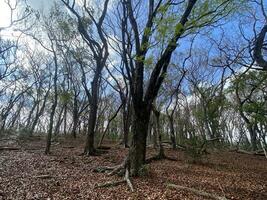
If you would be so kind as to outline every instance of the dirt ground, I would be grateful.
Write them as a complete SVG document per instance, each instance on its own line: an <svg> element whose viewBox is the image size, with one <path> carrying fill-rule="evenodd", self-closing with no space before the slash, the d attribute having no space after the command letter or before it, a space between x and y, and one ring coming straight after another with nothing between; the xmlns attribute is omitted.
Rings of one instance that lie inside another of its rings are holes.
<svg viewBox="0 0 267 200"><path fill-rule="evenodd" d="M120 180L122 178L115 176L109 176L104 173L96 173L92 170L99 166L113 166L121 162L128 151L121 147L113 145L111 149L106 153L99 156L90 157L80 156L83 149L83 141L79 140L70 140L58 143L53 143L51 151L51 155L47 156L43 154L45 144L44 140L34 140L17 144L17 142L11 143L8 146L20 146L21 148L17 150L0 150L0 199L53 199L57 200L66 199L109 199L113 200L118 199L176 199L208 199L187 191L168 188L167 184L174 184L186 186L230 199L243 199L267 200L267 161L265 157L248 155L229 152L212 153L207 156L202 164L187 164L183 151L177 151L166 149L166 155L177 159L177 161L162 160L153 162L147 166L147 175L132 180L135 191L131 192L125 183L115 187L103 188L95 188L96 184L103 183L110 181ZM148 157L155 155L156 151L148 147Z"/></svg>

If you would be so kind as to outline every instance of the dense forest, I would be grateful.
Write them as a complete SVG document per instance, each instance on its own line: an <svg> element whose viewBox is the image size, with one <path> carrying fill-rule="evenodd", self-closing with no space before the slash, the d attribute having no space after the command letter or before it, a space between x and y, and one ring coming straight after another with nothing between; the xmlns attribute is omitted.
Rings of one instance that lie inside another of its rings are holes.
<svg viewBox="0 0 267 200"><path fill-rule="evenodd" d="M0 199L267 199L267 15L267 2L263 0L81 0L0 0L0 96ZM1 13L6 13L6 17L1 17Z"/></svg>

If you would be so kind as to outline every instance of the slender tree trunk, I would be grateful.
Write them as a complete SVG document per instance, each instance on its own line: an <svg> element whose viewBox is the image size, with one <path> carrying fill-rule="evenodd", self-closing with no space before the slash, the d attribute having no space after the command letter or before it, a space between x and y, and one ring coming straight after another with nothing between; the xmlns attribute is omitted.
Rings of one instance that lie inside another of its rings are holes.
<svg viewBox="0 0 267 200"><path fill-rule="evenodd" d="M125 148L128 148L129 147L128 142L129 136L129 132L131 120L131 103L129 98L127 102L127 104L126 102L123 106L123 143Z"/></svg>
<svg viewBox="0 0 267 200"><path fill-rule="evenodd" d="M86 142L84 152L84 154L89 155L94 155L95 153L94 140L95 134L95 130L97 115L98 93L98 89L99 77L101 72L98 73L100 74L96 74L92 83L92 94L90 102L90 108L88 124L88 129Z"/></svg>
<svg viewBox="0 0 267 200"><path fill-rule="evenodd" d="M58 67L56 51L55 52L53 45L52 47L53 51L55 68L53 81L54 83L54 100L52 104L51 110L49 123L49 127L47 137L47 142L45 152L45 154L49 154L50 152L51 141L53 129L54 121L54 116L55 114L58 101L58 91L57 87L58 71Z"/></svg>
<svg viewBox="0 0 267 200"><path fill-rule="evenodd" d="M13 118L10 123L9 128L13 129L14 128L15 128L16 121L17 123L19 120L19 116L20 118L21 111L24 105L24 101L22 102L21 102L18 108L13 117Z"/></svg>
<svg viewBox="0 0 267 200"><path fill-rule="evenodd" d="M170 137L172 145L172 148L175 149L176 149L176 140L174 126L174 121L173 116L169 115L171 116L168 116L169 125L170 129Z"/></svg>
<svg viewBox="0 0 267 200"><path fill-rule="evenodd" d="M63 115L65 104L61 109L59 115L58 114L58 118L55 128L55 133L54 131L55 135L58 135L60 130L60 127L62 123L64 117L64 115L62 119L62 113Z"/></svg>
<svg viewBox="0 0 267 200"><path fill-rule="evenodd" d="M155 117L156 125L155 134L156 132L155 136L158 135L158 140L159 144L158 145L159 149L158 158L161 159L165 157L164 149L162 143L162 134L160 133L162 133L161 129L162 131L160 124L160 113L161 115L160 111L156 110L155 106L153 110ZM156 137L154 137L155 139L156 141Z"/></svg>
<svg viewBox="0 0 267 200"><path fill-rule="evenodd" d="M50 152L51 143L53 128L54 121L54 117L56 109L57 103L56 96L55 99L51 108L50 118L49 123L49 127L47 137L47 141L46 145L45 154L49 154Z"/></svg>
<svg viewBox="0 0 267 200"><path fill-rule="evenodd" d="M25 128L28 129L29 129L32 119L32 116L35 110L35 109L39 103L39 101L34 101L34 105L33 105L32 109L31 109L27 119Z"/></svg>
<svg viewBox="0 0 267 200"><path fill-rule="evenodd" d="M78 118L79 114L78 113L78 101L76 96L75 95L74 101L73 116L73 125L71 134L73 138L76 138L77 137L76 132L78 124L79 119Z"/></svg>
<svg viewBox="0 0 267 200"><path fill-rule="evenodd" d="M38 123L39 119L42 115L44 111L46 104L48 95L50 90L50 85L49 88L45 95L42 105L39 111L39 105L38 103L37 110L35 116L35 117L31 126L30 130L29 135L33 135L35 128Z"/></svg>
<svg viewBox="0 0 267 200"><path fill-rule="evenodd" d="M67 105L65 105L64 108L64 117L63 115L64 123L64 127L63 132L65 136L67 132Z"/></svg>

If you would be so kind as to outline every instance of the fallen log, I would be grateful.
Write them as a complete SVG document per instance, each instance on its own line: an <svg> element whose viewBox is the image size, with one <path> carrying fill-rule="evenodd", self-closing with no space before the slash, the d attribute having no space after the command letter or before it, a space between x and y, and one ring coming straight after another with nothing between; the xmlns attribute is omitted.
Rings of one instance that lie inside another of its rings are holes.
<svg viewBox="0 0 267 200"><path fill-rule="evenodd" d="M206 191L199 190L192 188L184 186L177 185L173 184L167 184L168 189L169 188L172 188L180 190L184 190L194 193L194 194L209 198L211 198L217 200L227 200L227 198L226 197L218 196L218 195L205 192Z"/></svg>

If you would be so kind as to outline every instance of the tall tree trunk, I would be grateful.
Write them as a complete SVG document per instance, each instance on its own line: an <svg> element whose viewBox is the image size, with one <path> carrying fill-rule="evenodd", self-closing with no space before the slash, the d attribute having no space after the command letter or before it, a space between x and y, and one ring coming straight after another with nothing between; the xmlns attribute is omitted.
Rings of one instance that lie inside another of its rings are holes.
<svg viewBox="0 0 267 200"><path fill-rule="evenodd" d="M35 101L34 100L34 104L32 108L29 113L28 117L26 121L26 125L25 128L28 129L29 129L30 125L32 121L32 116L35 110L35 109L39 103L39 100Z"/></svg>
<svg viewBox="0 0 267 200"><path fill-rule="evenodd" d="M176 140L174 126L174 120L172 115L169 115L168 118L170 130L170 137L172 145L172 148L175 149L176 149Z"/></svg>
<svg viewBox="0 0 267 200"><path fill-rule="evenodd" d="M122 110L123 114L123 144L125 148L128 148L129 147L128 142L129 136L129 132L131 120L131 104L130 97L123 105L123 112Z"/></svg>
<svg viewBox="0 0 267 200"><path fill-rule="evenodd" d="M164 151L164 149L162 143L162 134L160 133L162 133L161 129L162 131L160 124L160 114L161 114L159 110L157 110L154 106L153 108L153 112L155 116L156 126L155 131L156 129L155 133L155 137L154 137L156 141L156 135L158 135L158 141L159 145L158 143L159 149L158 158L161 159L165 157L166 157Z"/></svg>
<svg viewBox="0 0 267 200"><path fill-rule="evenodd" d="M64 115L62 118L62 115L64 110L65 104L61 109L59 113L57 122L55 127L54 134L57 135L59 134L60 128L61 125L64 118Z"/></svg>
<svg viewBox="0 0 267 200"><path fill-rule="evenodd" d="M64 116L63 117L64 121L64 125L63 134L66 135L67 131L67 105L65 105L64 108Z"/></svg>
<svg viewBox="0 0 267 200"><path fill-rule="evenodd" d="M101 72L98 73L100 74L96 74L92 83L92 95L90 101L90 108L88 124L88 129L86 142L84 152L84 154L89 155L94 155L95 153L94 140L95 134L95 130L97 115L98 93L98 89L99 77Z"/></svg>
<svg viewBox="0 0 267 200"><path fill-rule="evenodd" d="M132 133L133 133L132 143L129 152L130 166L131 172L133 176L138 176L139 173L141 168L145 163L146 153L146 141L148 132L148 128L150 116L150 111L148 111L141 109L138 113L137 115L135 110L133 122L132 128L133 127Z"/></svg>
<svg viewBox="0 0 267 200"><path fill-rule="evenodd" d="M56 109L58 102L58 91L57 87L58 71L58 65L56 52L52 44L53 53L53 57L55 66L54 77L53 76L54 95L54 102L53 100L50 114L49 127L47 137L47 141L46 145L45 154L49 154L50 152L51 141L53 129L54 121L54 117L56 110Z"/></svg>
<svg viewBox="0 0 267 200"><path fill-rule="evenodd" d="M57 103L57 99L55 96L55 99L52 105L51 110L49 123L49 127L47 136L47 140L46 145L45 154L49 154L50 152L51 143L53 128L54 121L54 117L56 109Z"/></svg>
<svg viewBox="0 0 267 200"><path fill-rule="evenodd" d="M248 126L248 130L250 135L251 141L251 146L253 151L256 151L257 149L257 134L254 128L253 129L253 125L249 124Z"/></svg>
<svg viewBox="0 0 267 200"><path fill-rule="evenodd" d="M76 138L77 137L76 132L78 124L79 119L78 118L79 114L78 113L78 101L77 96L74 97L74 101L73 116L73 125L71 134L73 138Z"/></svg>
<svg viewBox="0 0 267 200"><path fill-rule="evenodd" d="M24 99L19 105L17 110L12 118L11 122L10 123L9 128L13 129L14 127L16 130L15 126L16 122L20 121L19 120L19 116L20 118L21 111L24 105Z"/></svg>
<svg viewBox="0 0 267 200"><path fill-rule="evenodd" d="M39 107L38 105L37 110L34 118L29 132L29 135L33 135L36 125L37 125L40 118L44 111L44 110L46 103L46 96L44 100L44 101L40 110L40 112L38 107Z"/></svg>

